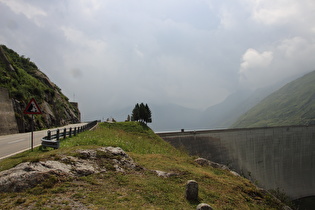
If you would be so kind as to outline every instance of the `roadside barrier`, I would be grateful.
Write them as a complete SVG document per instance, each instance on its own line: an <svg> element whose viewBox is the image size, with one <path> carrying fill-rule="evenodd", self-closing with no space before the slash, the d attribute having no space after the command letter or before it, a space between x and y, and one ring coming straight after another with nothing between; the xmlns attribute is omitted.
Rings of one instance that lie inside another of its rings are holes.
<svg viewBox="0 0 315 210"><path fill-rule="evenodd" d="M43 137L41 140L41 144L43 148L50 147L56 149L58 149L60 145L60 141L61 139L65 139L68 135L68 137L76 136L77 134L87 130L91 130L93 128L97 125L98 121L96 120L97 121L93 121L85 125L77 127L71 128L73 127L68 128L52 130L53 131L49 130L47 132L47 136Z"/></svg>

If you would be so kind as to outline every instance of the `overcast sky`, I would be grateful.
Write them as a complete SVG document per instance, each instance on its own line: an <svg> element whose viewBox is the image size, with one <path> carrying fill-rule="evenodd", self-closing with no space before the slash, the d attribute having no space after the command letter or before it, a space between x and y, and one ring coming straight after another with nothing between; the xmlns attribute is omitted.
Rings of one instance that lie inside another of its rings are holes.
<svg viewBox="0 0 315 210"><path fill-rule="evenodd" d="M78 101L84 120L106 117L116 109L131 106L138 102L151 103L173 103L190 108L203 109L220 102L238 88L243 87L254 89L270 85L291 76L315 70L315 0L160 0L156 1L144 0L27 0L0 0L0 43L29 58L72 100Z"/></svg>

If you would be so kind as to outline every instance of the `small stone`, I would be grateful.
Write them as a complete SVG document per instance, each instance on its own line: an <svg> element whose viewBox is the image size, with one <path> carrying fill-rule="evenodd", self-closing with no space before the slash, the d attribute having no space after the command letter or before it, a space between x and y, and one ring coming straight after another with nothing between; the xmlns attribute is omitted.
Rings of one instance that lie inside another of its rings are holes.
<svg viewBox="0 0 315 210"><path fill-rule="evenodd" d="M189 180L186 185L186 199L190 201L197 201L198 199L198 184L197 182L193 180Z"/></svg>
<svg viewBox="0 0 315 210"><path fill-rule="evenodd" d="M209 205L204 203L200 203L197 207L196 210L212 210L212 207Z"/></svg>
<svg viewBox="0 0 315 210"><path fill-rule="evenodd" d="M240 175L236 172L231 170L230 172L232 175L240 177Z"/></svg>
<svg viewBox="0 0 315 210"><path fill-rule="evenodd" d="M178 174L174 173L170 173L158 170L153 170L153 172L154 172L158 175L156 176L167 178L172 176L176 176Z"/></svg>

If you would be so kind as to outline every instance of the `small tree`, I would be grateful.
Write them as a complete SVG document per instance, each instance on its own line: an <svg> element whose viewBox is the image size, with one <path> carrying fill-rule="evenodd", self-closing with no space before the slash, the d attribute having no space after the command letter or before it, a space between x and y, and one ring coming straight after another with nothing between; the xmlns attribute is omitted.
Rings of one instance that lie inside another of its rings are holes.
<svg viewBox="0 0 315 210"><path fill-rule="evenodd" d="M130 115L128 115L126 120L124 121L128 122L132 120L131 119Z"/></svg>

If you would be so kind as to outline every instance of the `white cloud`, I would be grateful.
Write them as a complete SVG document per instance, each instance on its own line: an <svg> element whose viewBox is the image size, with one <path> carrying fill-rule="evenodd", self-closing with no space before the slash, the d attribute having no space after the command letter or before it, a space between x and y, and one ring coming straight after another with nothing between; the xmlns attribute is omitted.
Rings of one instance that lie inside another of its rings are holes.
<svg viewBox="0 0 315 210"><path fill-rule="evenodd" d="M237 23L235 18L232 12L230 12L227 8L223 8L221 11L220 18L220 25L225 29L230 29L234 27Z"/></svg>
<svg viewBox="0 0 315 210"><path fill-rule="evenodd" d="M252 19L259 23L264 24L268 26L278 26L282 27L285 26L290 27L296 31L296 32L300 32L302 30L310 32L315 26L314 20L315 18L315 1L311 0L300 0L302 1L291 0L245 0L249 6L251 13Z"/></svg>
<svg viewBox="0 0 315 210"><path fill-rule="evenodd" d="M315 53L315 39L308 39L300 37L286 38L272 45L268 46L269 50L261 53L253 49L248 49L242 57L242 61L240 65L239 73L240 77L240 83L243 85L257 88L260 87L264 87L288 78L308 72L315 69L315 60L312 58Z"/></svg>
<svg viewBox="0 0 315 210"><path fill-rule="evenodd" d="M47 16L47 13L41 9L26 2L27 1L17 0L12 1L4 0L0 0L1 3L3 3L9 7L13 12L17 14L21 14L25 15L28 19L33 20L37 26L41 26L42 25L40 20L43 16Z"/></svg>
<svg viewBox="0 0 315 210"><path fill-rule="evenodd" d="M305 39L304 39L301 37L292 37L294 38L286 39L282 40L278 47L277 48L286 59L292 59L301 58L301 55L309 57L307 55L307 54L312 52L307 52L310 50L314 50L314 43L311 43Z"/></svg>
<svg viewBox="0 0 315 210"><path fill-rule="evenodd" d="M315 61L313 57L315 53L315 39L310 38L310 39L299 37L292 37L294 38L283 39L278 45L274 47L275 54L277 55L277 61L275 65L278 69L279 72L283 72L287 75L291 76L295 74L309 72L307 71L315 70Z"/></svg>
<svg viewBox="0 0 315 210"><path fill-rule="evenodd" d="M75 46L79 47L83 47L84 50L87 50L87 52L94 52L92 53L97 55L105 51L107 45L105 41L98 39L92 39L90 38L83 32L73 28L67 27L62 26L60 29L62 30L66 39L73 43Z"/></svg>
<svg viewBox="0 0 315 210"><path fill-rule="evenodd" d="M240 72L240 79L241 83L245 83L247 85L255 87L259 87L264 86L263 84L267 82L264 77L268 75L267 68L269 68L271 63L273 59L273 53L270 51L265 51L261 53L260 53L254 49L248 49L244 54L242 57L242 62L241 64L239 74Z"/></svg>
<svg viewBox="0 0 315 210"><path fill-rule="evenodd" d="M242 65L241 63L241 68L240 72L243 73L244 73L251 70L252 69L259 69L264 68L269 66L273 58L273 53L269 51L265 51L261 53L260 53L254 49L248 49L244 54L242 58L243 60Z"/></svg>
<svg viewBox="0 0 315 210"><path fill-rule="evenodd" d="M256 0L254 4L253 14L253 18L257 21L261 22L268 25L271 24L277 24L286 23L297 16L298 15L299 3L294 0L276 0L278 1L270 0L266 0L262 1L260 0Z"/></svg>
<svg viewBox="0 0 315 210"><path fill-rule="evenodd" d="M102 2L106 2L102 0L80 0L79 5L80 5L83 12L88 15L91 15L99 10L102 4ZM78 2L76 1L78 0L74 1L74 2Z"/></svg>

